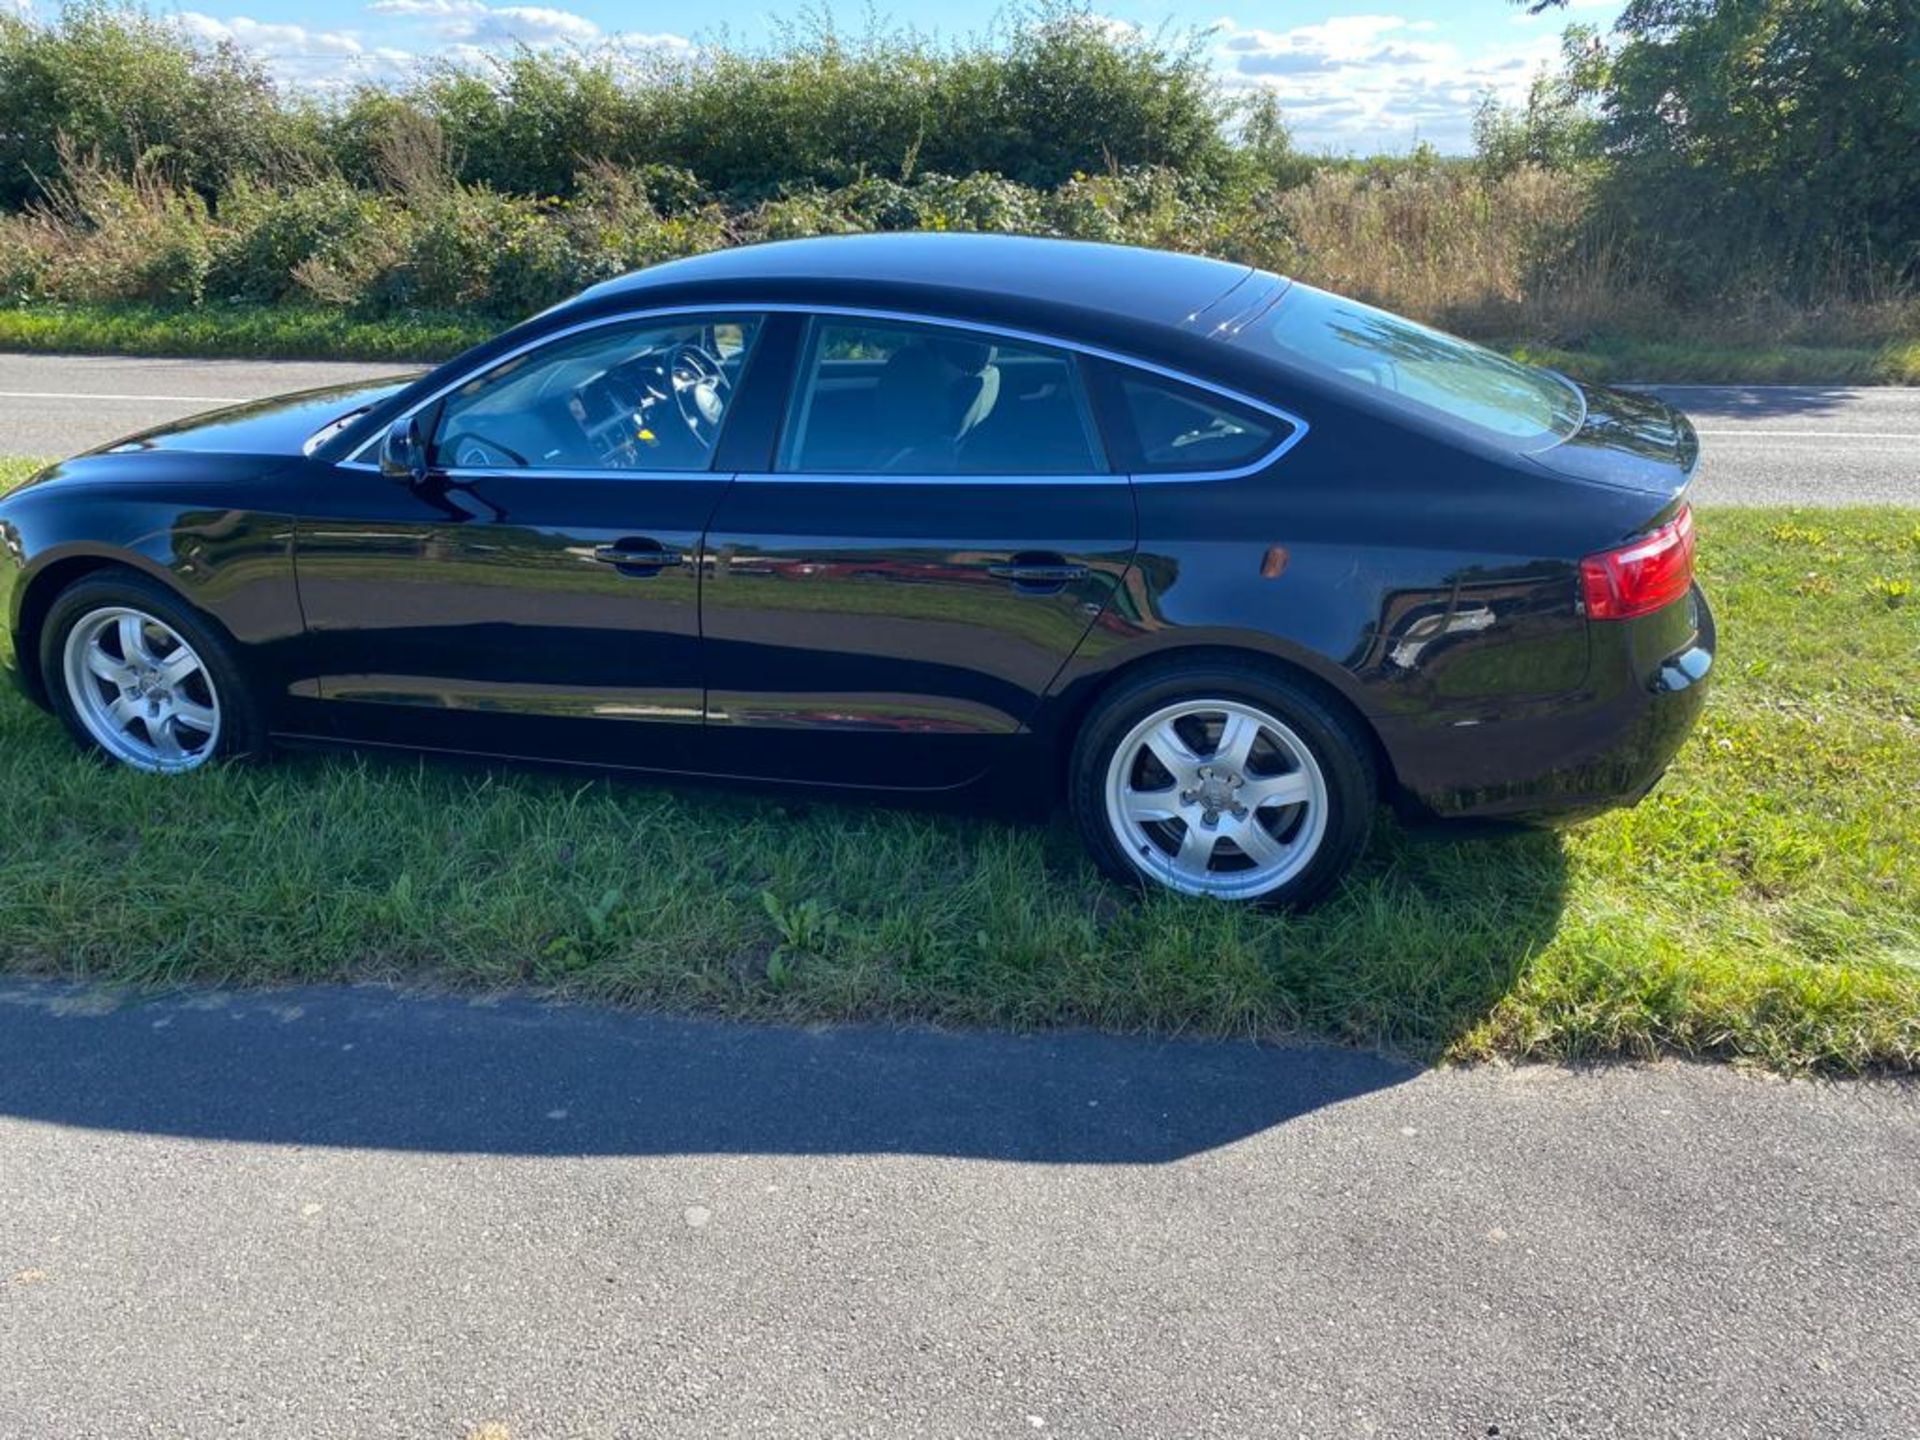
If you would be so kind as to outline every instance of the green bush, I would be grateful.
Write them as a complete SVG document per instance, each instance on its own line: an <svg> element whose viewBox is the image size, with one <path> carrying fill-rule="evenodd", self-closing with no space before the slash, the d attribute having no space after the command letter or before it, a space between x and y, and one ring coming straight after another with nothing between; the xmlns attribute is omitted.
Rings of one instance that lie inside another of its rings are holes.
<svg viewBox="0 0 1920 1440"><path fill-rule="evenodd" d="M278 301L301 293L300 273L305 266L351 267L382 221L382 203L335 177L289 191L270 191L247 179L236 183L221 195L218 207L219 233L215 241L207 288L214 297L231 300Z"/></svg>
<svg viewBox="0 0 1920 1440"><path fill-rule="evenodd" d="M37 268L37 288L55 298L193 305L204 300L216 234L206 202L193 190L175 187L145 169L123 176L97 165L68 163L68 178L43 207L9 228L18 239L19 269Z"/></svg>
<svg viewBox="0 0 1920 1440"><path fill-rule="evenodd" d="M45 24L0 7L0 207L17 208L45 195L43 187L67 179L68 156L95 159L120 168L161 165L208 197L237 175L288 177L320 165L318 116L307 103L279 93L261 63L228 44L208 49L194 45L178 23L94 0L81 0L62 9L57 20Z"/></svg>
<svg viewBox="0 0 1920 1440"><path fill-rule="evenodd" d="M1523 108L1483 107L1473 162L1415 152L1367 160L1302 157L1272 94L1231 102L1194 36L1148 34L1106 21L1083 0L1040 0L957 44L877 26L852 37L811 19L762 48L522 51L497 59L435 63L397 87L363 86L324 104L279 92L262 67L234 47L198 44L184 23L93 0L33 20L0 0L0 299L181 304L305 301L366 311L446 307L503 318L541 307L609 274L744 240L896 229L993 230L1062 235L1211 253L1327 281L1446 324L1573 347L1599 327L1651 333L1683 314L1771 339L1791 329L1824 344L1870 308L1872 335L1906 346L1920 256L1920 94L1911 82L1916 0L1628 0L1612 35L1570 28L1562 70L1539 77Z"/></svg>
<svg viewBox="0 0 1920 1440"><path fill-rule="evenodd" d="M36 195L37 180L62 174L61 141L112 166L160 165L210 199L241 176L278 190L336 171L358 187L408 192L433 173L506 194L562 198L597 165L700 177L694 184L758 201L800 184L841 186L872 175L908 180L921 171L994 174L1048 188L1083 170L1164 166L1216 177L1232 167L1225 109L1196 39L1167 40L1109 26L1077 0L1052 0L1011 15L999 33L951 46L881 27L848 39L822 19L789 29L775 46L757 50L709 44L694 52L520 51L506 57L434 64L399 90L362 86L329 112L277 90L260 64L232 46L201 47L179 23L93 0L82 0L49 22L0 16L0 207L19 207ZM685 192L654 197L664 211L699 201Z"/></svg>

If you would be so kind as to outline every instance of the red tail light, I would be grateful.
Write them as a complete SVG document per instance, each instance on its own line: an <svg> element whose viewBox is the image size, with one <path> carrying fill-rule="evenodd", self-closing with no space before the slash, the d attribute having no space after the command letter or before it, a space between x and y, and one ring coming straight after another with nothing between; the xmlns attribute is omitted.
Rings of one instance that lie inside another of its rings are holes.
<svg viewBox="0 0 1920 1440"><path fill-rule="evenodd" d="M1649 535L1620 548L1585 557L1579 566L1586 613L1592 619L1625 620L1656 611L1684 596L1692 584L1696 540L1690 508L1683 506L1676 518Z"/></svg>

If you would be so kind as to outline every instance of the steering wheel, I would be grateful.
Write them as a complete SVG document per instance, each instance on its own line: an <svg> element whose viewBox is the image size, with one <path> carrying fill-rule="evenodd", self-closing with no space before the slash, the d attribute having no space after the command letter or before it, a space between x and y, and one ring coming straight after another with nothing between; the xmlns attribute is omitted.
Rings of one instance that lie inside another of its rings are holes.
<svg viewBox="0 0 1920 1440"><path fill-rule="evenodd" d="M664 367L679 414L696 442L705 450L713 449L733 385L719 358L696 342L684 342L673 349Z"/></svg>
<svg viewBox="0 0 1920 1440"><path fill-rule="evenodd" d="M463 431L441 442L435 449L446 458L444 463L455 468L495 468L501 463L500 457L504 457L507 463L520 468L526 468L528 463L519 453L504 445L471 431Z"/></svg>

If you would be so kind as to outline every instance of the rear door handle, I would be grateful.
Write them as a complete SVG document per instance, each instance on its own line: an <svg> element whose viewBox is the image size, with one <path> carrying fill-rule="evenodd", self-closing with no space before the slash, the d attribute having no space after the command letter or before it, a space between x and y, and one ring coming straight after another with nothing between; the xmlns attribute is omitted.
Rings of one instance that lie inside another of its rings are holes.
<svg viewBox="0 0 1920 1440"><path fill-rule="evenodd" d="M681 552L658 546L644 546L631 543L597 546L592 557L597 561L613 565L623 573L644 577L683 563L684 557Z"/></svg>
<svg viewBox="0 0 1920 1440"><path fill-rule="evenodd" d="M1068 584L1084 580L1090 574L1087 566L1068 563L1063 560L1041 560L1025 561L1017 559L1009 563L989 565L988 570L989 575L1010 581L1016 589L1039 591L1056 591Z"/></svg>

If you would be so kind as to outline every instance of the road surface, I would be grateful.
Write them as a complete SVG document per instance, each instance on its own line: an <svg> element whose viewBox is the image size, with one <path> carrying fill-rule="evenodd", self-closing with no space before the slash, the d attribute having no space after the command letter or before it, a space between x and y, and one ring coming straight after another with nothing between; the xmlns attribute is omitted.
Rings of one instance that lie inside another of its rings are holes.
<svg viewBox="0 0 1920 1440"><path fill-rule="evenodd" d="M1691 414L1703 437L1704 461L1693 495L1702 504L1920 504L1920 389L1738 386L1655 387ZM324 384L395 374L405 366L232 360L189 360L0 354L0 454L63 456L136 430L226 403Z"/></svg>
<svg viewBox="0 0 1920 1440"><path fill-rule="evenodd" d="M1355 1052L1060 1035L1026 1038L854 1029L766 1030L511 1001L405 998L375 988L196 994L147 1002L11 981L0 994L0 1436L508 1437L773 1435L1203 1437L1912 1436L1920 1351L1920 1092L1890 1083L1784 1083L1706 1067L1423 1071Z"/></svg>

